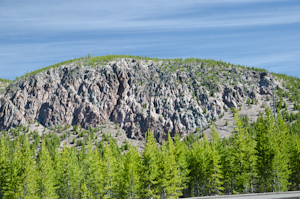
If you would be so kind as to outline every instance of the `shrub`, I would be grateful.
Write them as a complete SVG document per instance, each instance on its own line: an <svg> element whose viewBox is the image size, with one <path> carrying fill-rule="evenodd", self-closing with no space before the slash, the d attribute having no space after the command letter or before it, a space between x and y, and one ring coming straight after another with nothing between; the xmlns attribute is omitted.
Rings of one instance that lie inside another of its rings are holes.
<svg viewBox="0 0 300 199"><path fill-rule="evenodd" d="M109 140L108 136L104 133L103 134L103 140L105 141L109 141Z"/></svg>
<svg viewBox="0 0 300 199"><path fill-rule="evenodd" d="M81 140L77 140L76 146L77 145L78 146L82 146L83 145L83 141Z"/></svg>
<svg viewBox="0 0 300 199"><path fill-rule="evenodd" d="M67 136L65 133L61 136L62 140L65 140Z"/></svg>
<svg viewBox="0 0 300 199"><path fill-rule="evenodd" d="M294 110L298 110L298 106L296 102L294 105Z"/></svg>
<svg viewBox="0 0 300 199"><path fill-rule="evenodd" d="M248 99L247 102L248 106L250 106L250 99Z"/></svg>
<svg viewBox="0 0 300 199"><path fill-rule="evenodd" d="M78 126L76 125L73 126L73 131L76 132L78 131Z"/></svg>
<svg viewBox="0 0 300 199"><path fill-rule="evenodd" d="M286 102L284 102L284 106L285 110L287 110L287 106Z"/></svg>
<svg viewBox="0 0 300 199"><path fill-rule="evenodd" d="M80 132L78 136L79 137L83 137L85 132Z"/></svg>

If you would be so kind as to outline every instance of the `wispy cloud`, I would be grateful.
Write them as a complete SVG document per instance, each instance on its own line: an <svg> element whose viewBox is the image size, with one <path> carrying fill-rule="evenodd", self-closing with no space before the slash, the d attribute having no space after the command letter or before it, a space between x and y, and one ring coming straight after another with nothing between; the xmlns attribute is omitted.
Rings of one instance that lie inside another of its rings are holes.
<svg viewBox="0 0 300 199"><path fill-rule="evenodd" d="M115 0L108 1L54 0L50 1L30 0L22 1L0 0L0 77L12 78L23 73L61 61L90 54L98 55L109 54L130 54L160 57L203 57L219 59L239 64L263 67L267 65L275 67L285 64L297 70L296 64L300 62L300 58L296 55L300 50L300 2L296 0L194 0L162 0L142 1L130 0L125 1Z"/></svg>
<svg viewBox="0 0 300 199"><path fill-rule="evenodd" d="M90 1L86 2L80 1L49 1L43 4L38 1L28 1L16 4L4 4L0 9L0 23L1 27L5 27L1 34L6 34L13 30L12 35L18 31L36 31L40 32L73 31L117 30L122 29L167 29L200 28L230 27L243 26L260 26L280 24L295 23L300 22L300 5L296 6L285 6L271 10L266 8L262 9L251 9L252 4L260 4L270 1L238 1L234 0L220 1L200 1L196 3L193 1L132 1L107 1L103 2L97 1ZM227 8L233 4L237 9L233 11ZM246 13L245 9L250 9Z"/></svg>

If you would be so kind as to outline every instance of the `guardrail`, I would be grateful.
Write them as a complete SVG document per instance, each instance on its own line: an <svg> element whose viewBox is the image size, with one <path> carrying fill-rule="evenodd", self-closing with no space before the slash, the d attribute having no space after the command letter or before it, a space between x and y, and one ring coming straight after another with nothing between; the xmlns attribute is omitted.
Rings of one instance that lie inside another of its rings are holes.
<svg viewBox="0 0 300 199"><path fill-rule="evenodd" d="M184 199L220 199L224 198L243 199L283 199L300 199L300 191L289 191L287 192L274 192L260 193L246 194L228 195L209 196L196 197L186 198Z"/></svg>

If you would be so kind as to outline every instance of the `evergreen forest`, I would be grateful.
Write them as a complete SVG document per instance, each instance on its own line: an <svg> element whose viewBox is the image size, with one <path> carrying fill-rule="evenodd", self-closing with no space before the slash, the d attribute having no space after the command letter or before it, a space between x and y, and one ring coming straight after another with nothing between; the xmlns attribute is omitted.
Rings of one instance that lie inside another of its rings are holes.
<svg viewBox="0 0 300 199"><path fill-rule="evenodd" d="M281 113L275 119L268 107L264 114L262 112L254 124L249 125L246 119L241 117L236 109L235 114L235 127L232 138L221 139L212 125L213 132L210 140L204 135L196 138L192 135L181 141L179 134L172 138L169 133L168 141L159 146L150 130L146 136L146 144L144 149L140 154L135 147L129 145L125 151L120 150L113 138L94 146L91 141L84 144L80 149L64 147L60 152L45 136L42 140L40 150L36 153L35 147L30 146L27 136L18 136L15 140L11 140L3 133L0 142L0 198L150 198L173 198L230 194L236 194L296 190L300 190L300 137L288 128Z"/></svg>

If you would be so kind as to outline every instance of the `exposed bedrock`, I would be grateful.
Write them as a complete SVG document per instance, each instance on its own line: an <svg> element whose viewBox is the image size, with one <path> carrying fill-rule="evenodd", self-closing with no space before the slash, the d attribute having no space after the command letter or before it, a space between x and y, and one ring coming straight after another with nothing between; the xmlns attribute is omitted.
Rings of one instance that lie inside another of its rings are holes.
<svg viewBox="0 0 300 199"><path fill-rule="evenodd" d="M150 122L150 130L153 131L158 141L166 140L168 131L173 137L177 132L184 136L195 131L206 127L210 120L220 117L226 108L237 107L248 97L259 101L259 95L270 95L270 77L266 74L255 72L246 72L233 68L228 69L228 73L240 75L242 80L234 85L228 84L228 77L222 74L218 74L219 83L213 85L208 82L203 86L204 77L195 75L195 71L204 74L211 72L206 68L200 65L190 66L182 64L182 67L191 69L184 71L166 71L161 68L167 63L129 59L119 59L94 68L79 66L74 63L38 73L14 82L0 96L0 129L5 129L36 120L46 127L69 124L74 125L79 125L85 128L96 127L108 120L118 123L127 133L128 138L143 139L148 128L150 94L150 85L152 81L152 90ZM213 87L213 94L209 89ZM252 88L249 84L251 81Z"/></svg>

